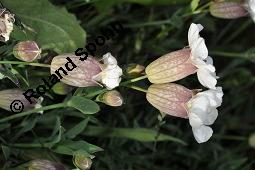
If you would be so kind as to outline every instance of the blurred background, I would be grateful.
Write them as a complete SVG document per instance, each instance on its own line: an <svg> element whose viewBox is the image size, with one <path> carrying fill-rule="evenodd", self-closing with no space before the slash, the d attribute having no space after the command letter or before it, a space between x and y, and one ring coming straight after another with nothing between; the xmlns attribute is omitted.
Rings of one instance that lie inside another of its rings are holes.
<svg viewBox="0 0 255 170"><path fill-rule="evenodd" d="M101 170L171 170L251 170L255 169L255 28L255 24L250 17L228 20L221 19L211 16L206 5L210 1L200 1L199 6L203 10L191 11L191 1L187 0L89 0L50 0L58 8L65 8L78 19L80 25L86 32L86 42L94 41L100 33L100 28L107 26L110 22L119 21L127 30L122 34L106 42L106 44L98 50L96 56L99 57L108 52L117 58L119 65L124 67L131 63L136 63L145 66L159 57L169 52L181 49L188 45L187 35L190 23L200 23L205 27L200 36L204 38L209 51L209 55L213 57L218 77L218 84L223 87L224 94L222 106L218 108L220 114L212 127L214 131L213 137L207 143L199 144L195 141L188 120L167 116L162 120L159 111L150 105L145 98L145 93L122 87L118 88L124 99L124 105L116 108L100 104L101 111L92 117L91 122L92 126L77 136L77 140L82 139L105 150L94 154L92 169ZM17 135L18 131L22 126L19 121L15 121L13 125L1 131L1 137L4 141L21 142L31 142L35 137L42 138L50 135L56 123L55 116L58 115L62 125L66 129L81 121L81 116L70 117L72 110L64 109L59 109L43 115L32 128ZM72 156L56 153L48 149L38 148L29 146L21 148L12 147L7 149L9 156L7 161L4 154L0 157L3 168L12 168L21 169L21 165L32 159L45 158L63 163L73 169ZM188 88L202 88L197 79L195 74L178 82ZM45 75L45 70L38 68L26 68L31 73L30 80L38 78L40 72ZM157 141L158 134L168 135L176 140ZM150 85L149 81L143 80L135 84L145 89ZM1 80L0 88L4 89L10 84L11 80ZM54 103L63 100L63 96L55 95ZM48 51L47 56L54 56L56 52ZM140 128L146 128L152 131L135 131ZM155 135L155 141L145 135ZM103 131L95 127L109 130ZM2 116L7 111L1 111ZM64 18L58 18L64 22ZM50 32L47 36L51 36Z"/></svg>

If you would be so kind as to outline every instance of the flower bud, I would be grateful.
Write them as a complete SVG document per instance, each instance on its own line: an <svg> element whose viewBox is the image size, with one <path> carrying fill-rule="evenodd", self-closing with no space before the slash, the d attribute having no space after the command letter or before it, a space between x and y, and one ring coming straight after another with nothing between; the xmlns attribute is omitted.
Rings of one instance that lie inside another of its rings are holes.
<svg viewBox="0 0 255 170"><path fill-rule="evenodd" d="M72 87L61 82L59 82L55 84L52 89L55 93L61 95L65 95L69 93L73 88Z"/></svg>
<svg viewBox="0 0 255 170"><path fill-rule="evenodd" d="M210 5L210 13L215 17L227 19L234 19L242 17L247 16L248 12L245 8L243 4L238 2L230 2L226 1L221 2L213 1Z"/></svg>
<svg viewBox="0 0 255 170"><path fill-rule="evenodd" d="M255 148L255 133L253 133L249 138L249 145L253 148Z"/></svg>
<svg viewBox="0 0 255 170"><path fill-rule="evenodd" d="M52 62L51 63L51 74L59 75L55 73L57 72L61 74L62 78L58 76L62 82L71 86L82 87L95 86L99 84L91 78L100 73L102 69L100 64L96 59L92 57L88 57L86 60L82 61L81 62L80 57L79 57L73 54L62 54L64 55L59 55L53 58Z"/></svg>
<svg viewBox="0 0 255 170"><path fill-rule="evenodd" d="M146 73L150 82L155 84L172 82L183 78L191 74L195 73L197 69L192 63L190 59L191 50L189 48L185 48L185 49L180 50L169 53L159 58L148 65L145 70Z"/></svg>
<svg viewBox="0 0 255 170"><path fill-rule="evenodd" d="M140 76L144 73L145 67L141 65L137 64L129 64L125 70L124 73L126 77L131 78L135 78Z"/></svg>
<svg viewBox="0 0 255 170"><path fill-rule="evenodd" d="M39 58L40 58L41 50L38 46L36 42L34 41L22 41L15 45L13 49L13 53L16 58L23 61L30 62L31 62Z"/></svg>
<svg viewBox="0 0 255 170"><path fill-rule="evenodd" d="M37 159L39 160L34 160L30 162L28 169L29 170L66 170L66 167L65 169L64 165L57 163L47 160Z"/></svg>
<svg viewBox="0 0 255 170"><path fill-rule="evenodd" d="M111 90L113 91L109 91L105 93L101 94L97 97L97 100L106 104L107 105L115 107L121 106L123 103L123 99L120 93L116 90Z"/></svg>
<svg viewBox="0 0 255 170"><path fill-rule="evenodd" d="M148 89L147 94L146 92L146 97L149 103L162 112L173 116L178 117L186 118L188 117L185 105L192 97L192 91L180 85L171 83L166 83L168 84L152 84Z"/></svg>
<svg viewBox="0 0 255 170"><path fill-rule="evenodd" d="M31 105L28 100L23 96L24 91L17 89L7 89L9 90L4 90L0 91L0 107L6 110L11 111L10 107L13 101L15 100L19 100L24 105L24 109L27 110L34 108L36 105L37 107L38 100L32 100L33 102Z"/></svg>
<svg viewBox="0 0 255 170"><path fill-rule="evenodd" d="M91 168L92 162L91 158L89 158L89 157L82 154L76 154L74 157L74 164L79 168L82 170L89 170Z"/></svg>

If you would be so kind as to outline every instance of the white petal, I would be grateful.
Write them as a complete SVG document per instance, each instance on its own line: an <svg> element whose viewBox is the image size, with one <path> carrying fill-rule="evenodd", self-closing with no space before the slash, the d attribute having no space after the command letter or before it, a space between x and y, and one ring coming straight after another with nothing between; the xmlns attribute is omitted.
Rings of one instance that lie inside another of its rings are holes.
<svg viewBox="0 0 255 170"><path fill-rule="evenodd" d="M223 92L221 87L217 87L216 90L211 89L209 90L198 93L197 96L207 96L210 102L210 105L213 107L218 107L220 106L222 102Z"/></svg>
<svg viewBox="0 0 255 170"><path fill-rule="evenodd" d="M189 45L191 46L200 36L199 37L199 33L203 28L204 27L200 24L196 24L192 23L190 26L188 33L188 37Z"/></svg>
<svg viewBox="0 0 255 170"><path fill-rule="evenodd" d="M193 128L196 127L203 125L209 125L213 124L216 119L218 115L218 112L216 108L217 107L221 104L222 100L222 95L223 95L221 87L217 87L217 89L215 90L208 90L197 94L188 102L187 106L189 120L190 124Z"/></svg>
<svg viewBox="0 0 255 170"><path fill-rule="evenodd" d="M212 89L216 89L217 79L215 78L217 78L214 72L211 72L207 69L203 68L199 68L197 72L198 79L201 84L205 87Z"/></svg>
<svg viewBox="0 0 255 170"><path fill-rule="evenodd" d="M213 61L212 57L208 56L206 59L206 64L209 65L213 65Z"/></svg>
<svg viewBox="0 0 255 170"><path fill-rule="evenodd" d="M201 127L199 126L203 125L203 121L201 119L197 114L193 113L189 113L188 118L189 116L189 121L190 125L194 128L197 127Z"/></svg>
<svg viewBox="0 0 255 170"><path fill-rule="evenodd" d="M205 42L203 38L198 38L197 41L196 39L192 45L190 45L191 51L191 55L193 59L198 58L198 59L205 60L208 56L208 50L206 46Z"/></svg>
<svg viewBox="0 0 255 170"><path fill-rule="evenodd" d="M198 58L190 58L192 59L192 63L198 68L202 68L206 69L211 72L215 72L216 70L212 63L213 62L212 58L208 56L206 59L206 61L204 61Z"/></svg>
<svg viewBox="0 0 255 170"><path fill-rule="evenodd" d="M2 32L0 33L3 38L4 36L4 41L8 41L9 39L9 37L11 33L13 30L13 24L15 20L13 15L11 14L4 14L4 19L1 19L1 22L5 23L4 24L5 29L0 31Z"/></svg>
<svg viewBox="0 0 255 170"><path fill-rule="evenodd" d="M189 111L193 113L195 113L198 109L202 111L200 112L207 112L208 110L209 105L210 107L210 102L207 96L199 95L199 96L197 95L189 101L190 106L190 110Z"/></svg>
<svg viewBox="0 0 255 170"><path fill-rule="evenodd" d="M218 102L217 107L221 105L222 101L222 98L224 94L222 90L222 87L217 87L216 90L215 94L216 92L217 104Z"/></svg>
<svg viewBox="0 0 255 170"><path fill-rule="evenodd" d="M189 101L189 102L188 115L190 124L194 129L194 127L198 127L202 125L207 123L208 121L208 116L212 109L213 109L210 105L210 101L207 96L201 95L194 95L196 96Z"/></svg>
<svg viewBox="0 0 255 170"><path fill-rule="evenodd" d="M109 78L104 78L102 81L103 84L105 84L107 89L110 90L114 89L115 87L119 86L119 84L121 80L120 78L113 79Z"/></svg>
<svg viewBox="0 0 255 170"><path fill-rule="evenodd" d="M204 125L212 125L214 123L218 116L218 110L215 108L211 108L213 109L209 112L208 113L205 120L204 121Z"/></svg>
<svg viewBox="0 0 255 170"><path fill-rule="evenodd" d="M117 60L110 54L112 53L108 53L103 56L104 66L102 69L102 72L95 76L93 76L93 80L100 82L105 85L108 90L110 90L118 86L121 81L121 77L123 73L121 68L117 65Z"/></svg>
<svg viewBox="0 0 255 170"><path fill-rule="evenodd" d="M112 54L108 52L108 54L107 52L104 56L103 54L103 58L104 64L109 65L117 65L117 61L116 58L111 55Z"/></svg>
<svg viewBox="0 0 255 170"><path fill-rule="evenodd" d="M110 90L118 86L119 86L120 81L121 81L122 69L118 66L116 64L115 68L111 68L107 67L106 69L102 71L102 83Z"/></svg>
<svg viewBox="0 0 255 170"><path fill-rule="evenodd" d="M251 13L252 11L255 15L255 0L249 0L248 2L249 8L251 9Z"/></svg>
<svg viewBox="0 0 255 170"><path fill-rule="evenodd" d="M202 125L203 126L201 126L197 128L192 128L193 134L195 138L198 143L203 143L209 140L211 137L213 133L213 131L210 127Z"/></svg>

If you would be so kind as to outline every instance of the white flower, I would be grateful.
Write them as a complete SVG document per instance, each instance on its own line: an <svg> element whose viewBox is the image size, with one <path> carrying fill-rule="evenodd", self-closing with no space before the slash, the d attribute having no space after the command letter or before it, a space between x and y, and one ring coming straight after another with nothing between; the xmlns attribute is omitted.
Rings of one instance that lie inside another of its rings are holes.
<svg viewBox="0 0 255 170"><path fill-rule="evenodd" d="M255 23L255 0L248 0L247 4L248 4L249 11L251 16Z"/></svg>
<svg viewBox="0 0 255 170"><path fill-rule="evenodd" d="M0 35L3 39L4 42L8 41L10 35L13 30L13 23L15 22L14 15L9 13L10 12L6 12L6 9L2 9L0 12L1 13L0 22Z"/></svg>
<svg viewBox="0 0 255 170"><path fill-rule="evenodd" d="M112 53L108 53L104 55L103 54L103 59L104 65L101 72L95 76L93 76L93 80L100 82L105 85L108 90L110 90L118 86L121 81L121 77L123 73L122 74L122 70L117 64L117 60L110 54Z"/></svg>
<svg viewBox="0 0 255 170"><path fill-rule="evenodd" d="M217 87L215 90L211 89L206 91L197 93L196 95L192 97L192 99L188 102L187 107L188 115L190 124L195 138L198 143L202 143L208 141L212 135L213 131L209 125L212 125L216 119L218 115L218 111L216 108L220 106L222 102L223 93L221 87Z"/></svg>
<svg viewBox="0 0 255 170"><path fill-rule="evenodd" d="M190 58L192 63L198 68L197 70L197 74L199 82L204 86L211 89L216 89L217 79L216 81L217 77L215 71L215 67L213 66L213 62L212 58L208 56L208 50L202 37L200 37L199 33L203 28L204 27L200 24L196 24L192 23L189 29L188 33L188 37L189 45L191 50L191 54Z"/></svg>

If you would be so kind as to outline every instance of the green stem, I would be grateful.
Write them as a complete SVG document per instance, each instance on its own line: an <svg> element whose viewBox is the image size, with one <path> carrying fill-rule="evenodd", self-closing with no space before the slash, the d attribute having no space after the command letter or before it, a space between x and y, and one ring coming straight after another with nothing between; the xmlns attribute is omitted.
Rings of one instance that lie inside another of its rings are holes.
<svg viewBox="0 0 255 170"><path fill-rule="evenodd" d="M147 93L147 90L137 86L131 85L124 85L124 87L126 87L139 91L146 93Z"/></svg>
<svg viewBox="0 0 255 170"><path fill-rule="evenodd" d="M87 98L90 98L100 94L108 91L105 87L104 89L99 90L89 94L90 95L86 95Z"/></svg>
<svg viewBox="0 0 255 170"><path fill-rule="evenodd" d="M0 61L0 64L12 64L23 65L27 65L41 67L45 67L49 68L51 66L49 64L35 63L22 62L18 61Z"/></svg>
<svg viewBox="0 0 255 170"><path fill-rule="evenodd" d="M147 78L147 75L145 75L143 76L129 80L124 82L120 83L120 86L122 86L135 82L142 80Z"/></svg>
<svg viewBox="0 0 255 170"><path fill-rule="evenodd" d="M211 1L202 6L197 9L196 11L202 11L210 6L212 2Z"/></svg>
<svg viewBox="0 0 255 170"><path fill-rule="evenodd" d="M59 104L55 104L47 106L46 106L39 108L34 109L27 111L16 114L0 119L0 123L1 123L11 120L22 117L29 115L33 113L39 112L42 111L49 110L57 108L61 108L66 107L67 104L65 103L57 103Z"/></svg>
<svg viewBox="0 0 255 170"><path fill-rule="evenodd" d="M212 51L210 54L212 55L228 57L235 58L251 59L255 59L255 53L236 53L226 52L216 51Z"/></svg>
<svg viewBox="0 0 255 170"><path fill-rule="evenodd" d="M156 26L154 25L159 26L163 24L170 24L173 22L169 19L165 20L155 21L145 22L139 23L127 24L123 26L130 28L140 27L151 26Z"/></svg>
<svg viewBox="0 0 255 170"><path fill-rule="evenodd" d="M46 148L51 146L53 144L50 142L46 142L48 143L42 143L44 144L38 143L17 143L9 145L11 147L26 148L40 148L45 147Z"/></svg>
<svg viewBox="0 0 255 170"><path fill-rule="evenodd" d="M147 78L147 75L146 75L136 78L120 83L120 87L121 86L130 87L128 86L127 86L128 84L142 80ZM85 96L89 98L90 98L102 93L109 91L105 88L103 89L99 90L92 93L88 95ZM138 90L139 87L136 88L136 86L132 87L129 88L132 88ZM144 90L144 89L140 88L139 91L147 92Z"/></svg>

